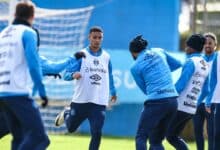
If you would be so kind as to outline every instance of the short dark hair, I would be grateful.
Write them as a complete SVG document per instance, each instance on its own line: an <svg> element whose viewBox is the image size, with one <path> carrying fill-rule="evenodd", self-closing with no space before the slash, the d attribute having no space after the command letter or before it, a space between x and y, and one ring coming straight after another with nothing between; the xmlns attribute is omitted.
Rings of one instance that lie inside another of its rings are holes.
<svg viewBox="0 0 220 150"><path fill-rule="evenodd" d="M130 52L137 53L138 53L144 50L144 48L145 50L148 44L147 40L143 39L142 36L143 35L139 35L137 36L133 39L131 40L129 44L129 48Z"/></svg>
<svg viewBox="0 0 220 150"><path fill-rule="evenodd" d="M205 44L206 40L206 39L203 35L199 34L194 34L192 35L187 39L186 44L187 46L193 49L198 52L202 52L204 44Z"/></svg>
<svg viewBox="0 0 220 150"><path fill-rule="evenodd" d="M95 27L91 27L89 33L94 32L99 32L103 33L103 29L102 28L98 26L93 26Z"/></svg>
<svg viewBox="0 0 220 150"><path fill-rule="evenodd" d="M208 32L204 34L204 37L209 37L215 41L215 42L217 46L218 42L217 38L215 34L211 32Z"/></svg>
<svg viewBox="0 0 220 150"><path fill-rule="evenodd" d="M35 7L33 3L29 1L27 2L19 2L16 6L15 16L17 20L18 19L27 20L34 16L34 9Z"/></svg>

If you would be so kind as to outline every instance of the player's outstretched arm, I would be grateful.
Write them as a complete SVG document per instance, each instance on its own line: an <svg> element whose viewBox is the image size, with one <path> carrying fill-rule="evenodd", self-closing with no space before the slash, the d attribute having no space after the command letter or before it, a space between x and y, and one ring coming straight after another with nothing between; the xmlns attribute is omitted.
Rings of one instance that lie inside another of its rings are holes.
<svg viewBox="0 0 220 150"><path fill-rule="evenodd" d="M40 56L40 64L42 69L43 75L52 74L58 74L66 68L71 60L72 59L74 59L70 57L66 59L59 61L53 61L49 60L45 57L44 56Z"/></svg>
<svg viewBox="0 0 220 150"><path fill-rule="evenodd" d="M73 77L74 73L79 72L81 67L82 59L76 59L75 58L71 59L71 60L66 68L63 76L64 80L69 81L70 81L74 79Z"/></svg>

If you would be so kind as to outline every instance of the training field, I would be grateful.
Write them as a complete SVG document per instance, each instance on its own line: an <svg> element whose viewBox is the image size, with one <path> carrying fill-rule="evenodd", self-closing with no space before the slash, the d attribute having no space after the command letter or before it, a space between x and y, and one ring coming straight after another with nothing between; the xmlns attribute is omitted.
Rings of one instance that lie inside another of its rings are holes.
<svg viewBox="0 0 220 150"><path fill-rule="evenodd" d="M49 135L50 137L51 143L48 149L49 150L73 150L88 150L89 138L89 136L85 135ZM132 138L128 138L108 137L104 137L103 136L101 145L100 150L134 150L135 148L134 143L134 139ZM0 140L0 149L3 150L10 150L10 144L11 136L7 136ZM166 142L164 142L165 148L167 150L175 150ZM190 150L196 150L195 143L190 143L189 146L190 146Z"/></svg>

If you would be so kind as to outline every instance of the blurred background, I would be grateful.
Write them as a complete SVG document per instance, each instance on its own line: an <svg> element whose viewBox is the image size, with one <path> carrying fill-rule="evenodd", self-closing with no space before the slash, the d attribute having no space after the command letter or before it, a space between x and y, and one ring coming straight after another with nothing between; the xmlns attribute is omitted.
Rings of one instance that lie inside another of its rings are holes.
<svg viewBox="0 0 220 150"><path fill-rule="evenodd" d="M104 31L104 35L103 48L107 50L111 55L111 59L113 67L113 73L118 95L118 101L115 105L108 108L103 134L115 136L134 136L136 131L139 115L143 107L144 96L135 84L130 74L129 69L133 61L128 50L129 41L135 36L141 34L149 41L149 48L154 47L159 47L168 51L182 61L184 61L184 55L183 53L185 40L190 34L195 33L214 32L219 38L220 34L220 0L135 0L78 0L33 0L37 8L36 19L34 25L40 31L41 44L39 53L52 60L60 60L73 55L74 52L88 45L87 35L90 27L95 26L101 26ZM50 106L46 109L42 109L41 111L47 131L51 133L66 133L66 127L64 126L57 128L54 125L54 119L58 112L65 106L69 104L73 93L74 83L51 78L45 78L44 82L47 88L47 92L50 99ZM0 32L13 19L13 9L17 0L0 0ZM184 136L189 139L193 139L192 125L189 123L184 132ZM88 122L84 122L77 131L81 133L89 133L89 129ZM178 77L178 71L173 74L174 82Z"/></svg>

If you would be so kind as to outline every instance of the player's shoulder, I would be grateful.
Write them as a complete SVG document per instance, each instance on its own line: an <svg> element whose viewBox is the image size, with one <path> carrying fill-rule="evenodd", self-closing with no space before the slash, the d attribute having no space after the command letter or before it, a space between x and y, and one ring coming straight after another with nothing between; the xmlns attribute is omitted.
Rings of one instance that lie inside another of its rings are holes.
<svg viewBox="0 0 220 150"><path fill-rule="evenodd" d="M164 49L156 47L155 48L151 48L150 50L156 52L164 52Z"/></svg>
<svg viewBox="0 0 220 150"><path fill-rule="evenodd" d="M149 53L156 56L163 56L164 57L165 56L165 52L164 49L160 48L152 48L148 50Z"/></svg>
<svg viewBox="0 0 220 150"><path fill-rule="evenodd" d="M20 26L21 31L22 29L23 35L24 36L25 36L29 38L34 37L34 38L37 37L37 33L35 32L36 31L31 28L26 26Z"/></svg>
<svg viewBox="0 0 220 150"><path fill-rule="evenodd" d="M32 28L28 26L20 24L18 25L12 25L15 27L24 32L29 32L33 34L36 34L36 31Z"/></svg>
<svg viewBox="0 0 220 150"><path fill-rule="evenodd" d="M27 33L29 35L34 35L35 37L36 33L31 27L20 24L19 25L15 25L11 24L13 25L8 25L7 27L3 29L1 33L12 31L16 31L14 32L21 34Z"/></svg>
<svg viewBox="0 0 220 150"><path fill-rule="evenodd" d="M105 49L101 49L102 53L103 54L110 57L109 51L108 53Z"/></svg>
<svg viewBox="0 0 220 150"><path fill-rule="evenodd" d="M130 69L131 72L136 72L137 68L137 62L135 61L131 64Z"/></svg>
<svg viewBox="0 0 220 150"><path fill-rule="evenodd" d="M30 28L26 28L24 31L24 33L27 33L31 36L35 36L33 37L37 36L37 34L34 30Z"/></svg>
<svg viewBox="0 0 220 150"><path fill-rule="evenodd" d="M106 59L110 59L110 55L109 52L102 48L101 47L100 52L101 50L100 57L102 57Z"/></svg>

